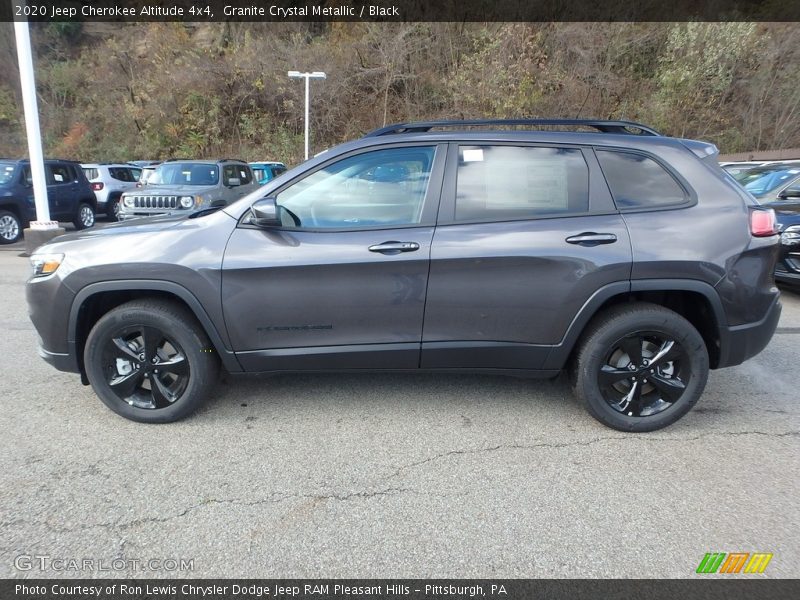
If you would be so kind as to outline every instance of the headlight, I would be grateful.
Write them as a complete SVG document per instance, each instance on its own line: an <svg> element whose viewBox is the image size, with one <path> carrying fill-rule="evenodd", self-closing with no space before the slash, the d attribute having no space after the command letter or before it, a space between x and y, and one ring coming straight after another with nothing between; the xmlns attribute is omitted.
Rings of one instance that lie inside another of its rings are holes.
<svg viewBox="0 0 800 600"><path fill-rule="evenodd" d="M785 245L796 245L800 244L800 226L791 226L784 230L781 234L781 243Z"/></svg>
<svg viewBox="0 0 800 600"><path fill-rule="evenodd" d="M135 203L134 198L135 197L129 196L124 196L123 199L123 203L126 207L131 208L133 208Z"/></svg>
<svg viewBox="0 0 800 600"><path fill-rule="evenodd" d="M55 272L61 264L64 258L64 254L35 254L30 257L30 259L33 271L33 277L39 277L49 275Z"/></svg>
<svg viewBox="0 0 800 600"><path fill-rule="evenodd" d="M191 208L194 204L195 200L193 196L184 196L180 198L180 205L181 207L186 209Z"/></svg>

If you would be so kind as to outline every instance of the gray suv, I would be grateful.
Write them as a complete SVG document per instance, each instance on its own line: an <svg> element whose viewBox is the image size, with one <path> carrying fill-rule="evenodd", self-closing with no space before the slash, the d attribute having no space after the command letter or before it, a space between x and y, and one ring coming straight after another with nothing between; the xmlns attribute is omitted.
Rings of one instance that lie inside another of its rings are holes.
<svg viewBox="0 0 800 600"><path fill-rule="evenodd" d="M146 187L134 189L123 194L120 202L119 220L126 220L148 216L177 213L186 213L207 208L224 206L239 199L250 192L258 188L258 182L254 180L252 169L246 162L228 159L221 160L168 160L158 166L153 174L149 176Z"/></svg>
<svg viewBox="0 0 800 600"><path fill-rule="evenodd" d="M27 291L30 316L41 338L41 355L58 369L79 373L110 409L129 419L146 422L170 422L191 414L212 391L220 367L229 373L386 370L485 373L550 378L567 369L576 395L592 416L608 426L627 431L652 431L673 423L689 411L701 395L710 370L737 365L761 351L773 335L782 309L772 275L778 248L774 211L761 207L716 164L717 150L711 144L662 136L643 125L618 121L519 120L413 123L387 127L319 155L231 205L109 226L101 230L62 237L37 250Z"/></svg>

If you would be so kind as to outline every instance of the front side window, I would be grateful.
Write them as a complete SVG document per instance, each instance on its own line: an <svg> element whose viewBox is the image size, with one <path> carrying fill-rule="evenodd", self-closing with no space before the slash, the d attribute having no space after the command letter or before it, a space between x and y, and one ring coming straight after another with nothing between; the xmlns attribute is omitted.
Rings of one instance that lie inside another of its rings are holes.
<svg viewBox="0 0 800 600"><path fill-rule="evenodd" d="M674 178L660 165L654 160L643 155L623 152L597 150L597 156L616 205L618 209L653 208L680 204L687 201L686 193Z"/></svg>
<svg viewBox="0 0 800 600"><path fill-rule="evenodd" d="M459 151L455 217L457 221L498 221L586 213L589 209L588 167L579 149L512 146L460 146Z"/></svg>
<svg viewBox="0 0 800 600"><path fill-rule="evenodd" d="M295 215L303 228L349 228L412 225L421 223L423 206L435 152L435 147L407 147L373 151L346 158L322 168L282 191L277 197L277 203Z"/></svg>
<svg viewBox="0 0 800 600"><path fill-rule="evenodd" d="M229 181L232 179L238 179L241 185L249 184L252 180L251 172L248 166L232 164L233 165L226 165L223 169L223 180L225 185L229 185Z"/></svg>
<svg viewBox="0 0 800 600"><path fill-rule="evenodd" d="M16 170L16 166L14 164L6 163L0 163L0 185L7 185L13 182L14 174Z"/></svg>

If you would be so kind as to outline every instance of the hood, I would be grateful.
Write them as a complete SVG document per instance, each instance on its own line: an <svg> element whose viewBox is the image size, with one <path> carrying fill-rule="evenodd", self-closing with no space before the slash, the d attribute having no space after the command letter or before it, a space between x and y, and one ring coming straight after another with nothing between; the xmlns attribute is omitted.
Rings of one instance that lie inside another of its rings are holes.
<svg viewBox="0 0 800 600"><path fill-rule="evenodd" d="M134 234L162 231L175 227L188 218L192 213L185 212L175 214L161 215L136 219L129 221L114 223L101 228L92 228L68 233L53 239L50 243L56 243L99 238L104 236Z"/></svg>
<svg viewBox="0 0 800 600"><path fill-rule="evenodd" d="M184 195L200 195L211 190L216 189L216 185L205 186L203 185L173 185L153 184L127 191L124 195L175 195L179 196Z"/></svg>

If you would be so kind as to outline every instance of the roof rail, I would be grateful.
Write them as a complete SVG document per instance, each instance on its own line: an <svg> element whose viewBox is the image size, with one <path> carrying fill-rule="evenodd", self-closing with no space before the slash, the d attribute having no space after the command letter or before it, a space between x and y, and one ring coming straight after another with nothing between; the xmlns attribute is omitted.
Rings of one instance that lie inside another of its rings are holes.
<svg viewBox="0 0 800 600"><path fill-rule="evenodd" d="M591 127L603 133L612 133L651 136L660 136L661 134L655 130L642 124L628 121L578 119L482 119L478 120L452 120L402 123L386 126L367 133L364 137L375 137L393 134L427 132L434 128L440 128L470 126L515 126L519 125L538 126L580 126Z"/></svg>

